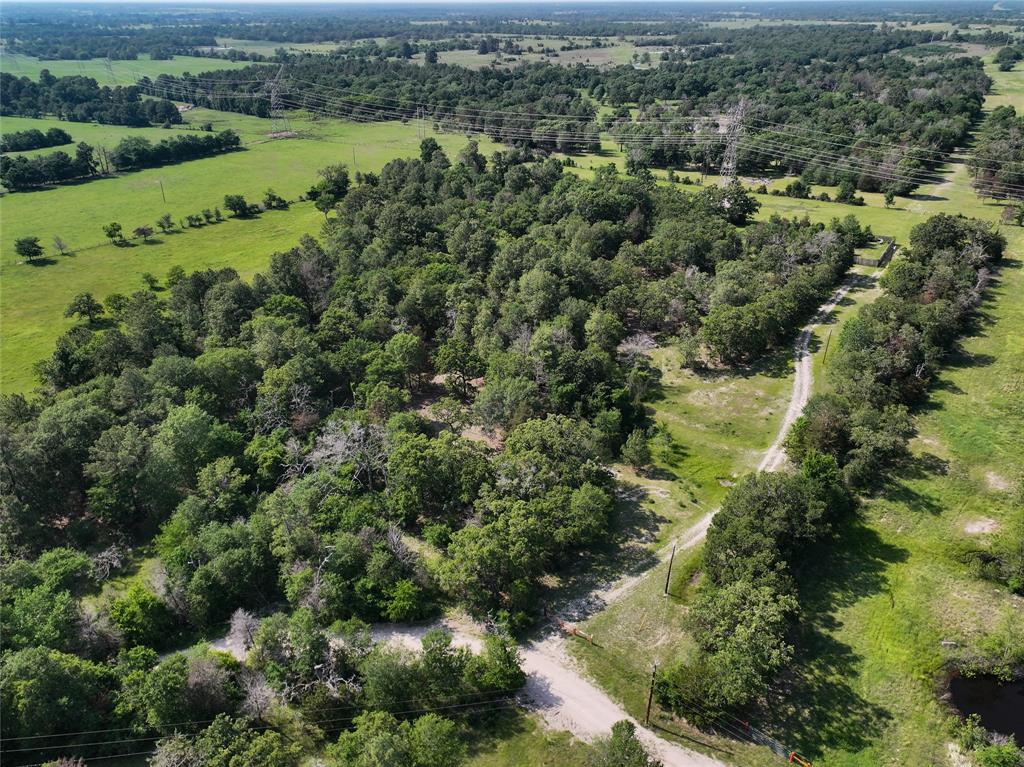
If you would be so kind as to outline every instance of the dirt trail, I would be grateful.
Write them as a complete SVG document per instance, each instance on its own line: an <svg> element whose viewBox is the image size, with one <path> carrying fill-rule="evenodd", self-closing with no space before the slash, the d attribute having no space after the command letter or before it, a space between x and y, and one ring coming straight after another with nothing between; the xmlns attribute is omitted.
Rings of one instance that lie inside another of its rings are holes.
<svg viewBox="0 0 1024 767"><path fill-rule="evenodd" d="M784 442L792 425L800 416L810 397L813 383L813 360L809 347L815 328L827 319L847 293L854 287L857 277L849 276L833 294L827 303L822 305L809 324L803 328L794 345L795 371L792 394L786 412L777 432L775 440L766 452L758 467L758 471L776 471L784 465L786 458L784 448Z"/></svg>
<svg viewBox="0 0 1024 767"><path fill-rule="evenodd" d="M723 763L660 738L627 715L612 699L575 669L573 659L568 655L565 639L559 634L552 633L544 637L527 643L520 648L523 668L528 679L519 697L524 706L537 712L550 728L572 732L574 736L588 740L607 734L614 723L627 718L636 724L638 736L652 754L656 755L666 767L723 767ZM432 628L444 628L451 632L455 645L478 651L482 645L480 628L470 625L443 620L432 624L421 625L375 625L370 632L375 641L387 642L418 651L423 636Z"/></svg>
<svg viewBox="0 0 1024 767"><path fill-rule="evenodd" d="M758 466L758 471L777 471L785 465L786 458L784 443L791 427L800 416L810 397L813 386L813 358L810 352L810 342L817 327L828 318L845 296L856 284L857 276L850 275L840 286L801 331L794 345L795 371L790 400L773 442L764 455ZM685 551L698 545L704 540L717 508L704 515L694 524L660 549L658 553L659 562L667 562L674 547L678 551ZM607 605L620 598L631 590L650 574L648 570L621 579L608 588L595 592L592 597ZM871 276L877 278L880 270Z"/></svg>

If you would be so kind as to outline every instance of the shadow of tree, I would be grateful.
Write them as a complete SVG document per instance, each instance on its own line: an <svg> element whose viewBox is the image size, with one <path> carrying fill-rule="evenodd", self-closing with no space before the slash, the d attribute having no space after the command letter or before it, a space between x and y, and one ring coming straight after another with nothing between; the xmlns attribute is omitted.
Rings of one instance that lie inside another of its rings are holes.
<svg viewBox="0 0 1024 767"><path fill-rule="evenodd" d="M878 533L855 518L841 523L833 539L809 547L801 559L804 564L796 574L804 618L794 638L798 651L790 672L778 686L760 714L769 725L773 735L812 760L821 756L825 744L834 749L857 751L866 747L881 733L892 714L883 706L864 698L851 684L863 659L853 648L837 639L834 633L840 626L836 613L863 599L887 591L886 571L889 565L905 561L910 552L882 540Z"/></svg>
<svg viewBox="0 0 1024 767"><path fill-rule="evenodd" d="M469 756L475 756L493 750L500 742L528 732L528 720L518 711L498 710L493 712L477 714L473 718L472 737L467 739Z"/></svg>
<svg viewBox="0 0 1024 767"><path fill-rule="evenodd" d="M886 498L896 503L906 505L908 509L936 516L943 512L946 507L940 500L923 494L914 489L901 479L890 478L882 494Z"/></svg>
<svg viewBox="0 0 1024 767"><path fill-rule="evenodd" d="M659 529L669 520L644 502L648 495L648 490L642 486L621 481L616 498L613 528L604 541L570 560L565 561L558 570L559 582L546 590L543 599L559 604L559 614L574 620L582 620L603 608L605 603L593 592L609 587L622 577L641 574L658 563L658 555L646 545L655 539Z"/></svg>

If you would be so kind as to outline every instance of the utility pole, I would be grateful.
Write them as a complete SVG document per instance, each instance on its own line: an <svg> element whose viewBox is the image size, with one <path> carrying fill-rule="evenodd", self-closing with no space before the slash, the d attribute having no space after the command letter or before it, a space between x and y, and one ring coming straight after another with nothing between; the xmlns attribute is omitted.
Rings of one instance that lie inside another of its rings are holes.
<svg viewBox="0 0 1024 767"><path fill-rule="evenodd" d="M736 174L738 154L738 145L742 136L743 122L748 106L746 99L741 99L729 114L729 119L726 131L726 148L720 169L721 183L725 184L735 180Z"/></svg>
<svg viewBox="0 0 1024 767"><path fill-rule="evenodd" d="M666 577L664 589L664 595L668 597L669 593L670 579L674 561L674 557L676 553L676 544L673 544L672 552L671 554Z"/></svg>
<svg viewBox="0 0 1024 767"><path fill-rule="evenodd" d="M830 329L827 338L825 348L823 354L822 362L824 365L826 358L827 360L827 355L832 334L832 329Z"/></svg>
<svg viewBox="0 0 1024 767"><path fill-rule="evenodd" d="M647 703L645 718L645 726L650 724L650 717L653 700L654 691L657 667L657 663L655 662L652 667L652 671L650 684L649 695Z"/></svg>
<svg viewBox="0 0 1024 767"><path fill-rule="evenodd" d="M284 65L282 64L274 78L268 81L266 86L270 97L270 115L272 122L271 129L271 133L276 134L286 132L290 130L289 124L281 104L280 95L281 78L284 70Z"/></svg>
<svg viewBox="0 0 1024 767"><path fill-rule="evenodd" d="M164 187L162 183L162 179L158 179L158 183L160 188L161 193L163 202L166 204L166 198L164 190Z"/></svg>

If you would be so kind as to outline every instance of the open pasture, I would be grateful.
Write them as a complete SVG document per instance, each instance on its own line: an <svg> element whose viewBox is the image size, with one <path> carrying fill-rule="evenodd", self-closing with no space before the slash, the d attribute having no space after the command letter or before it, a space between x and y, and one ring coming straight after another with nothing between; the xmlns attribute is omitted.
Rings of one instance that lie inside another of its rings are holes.
<svg viewBox="0 0 1024 767"><path fill-rule="evenodd" d="M6 195L0 201L3 236L0 240L0 269L4 298L0 311L4 356L0 392L26 391L34 384L33 364L51 353L55 340L72 322L62 318L64 308L77 293L90 291L100 300L111 293L141 289L141 274L148 272L161 277L176 264L188 270L229 265L248 275L263 267L271 253L294 245L303 233L317 233L324 217L309 204L296 204L291 210L269 212L256 219L224 223L152 238L150 244L119 247L106 243L101 226L115 220L128 232L142 224L155 228L155 219L168 212L176 222L188 215L223 205L224 194L242 194L255 203L269 187L287 199L295 200L315 182L318 168L344 162L351 171L377 171L392 158L418 155L420 138L416 126L397 123L364 124L293 116L290 126L299 134L296 138L268 140L269 120L196 108L185 114L190 125L212 122L215 130L234 129L242 136L245 150L179 164L135 172L75 185ZM5 117L5 129L63 127L75 138L110 147L123 135L140 134L154 140L168 133L158 128L138 129ZM17 237L38 236L47 250L46 260L33 267L19 262L12 248ZM454 134L432 134L452 156L465 144L465 137ZM70 256L54 255L53 236L60 236L75 253ZM495 146L481 140L481 150L489 154Z"/></svg>
<svg viewBox="0 0 1024 767"><path fill-rule="evenodd" d="M108 69L106 59L68 60L43 60L27 55L3 52L0 56L0 71L19 77L28 77L35 80L44 68L56 77L73 76L85 76L96 80L100 85L121 86L131 85L141 76L155 77L160 74L179 75L186 73L195 74L222 69L235 69L247 66L250 62L233 62L226 59L186 56L178 56L164 60L153 60L147 57L141 57L135 60L112 60Z"/></svg>

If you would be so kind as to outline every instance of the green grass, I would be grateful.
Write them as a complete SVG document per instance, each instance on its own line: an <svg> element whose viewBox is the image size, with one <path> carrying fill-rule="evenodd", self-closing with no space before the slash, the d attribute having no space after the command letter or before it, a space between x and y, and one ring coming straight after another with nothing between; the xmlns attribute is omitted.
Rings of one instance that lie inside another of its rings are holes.
<svg viewBox="0 0 1024 767"><path fill-rule="evenodd" d="M128 136L141 136L155 143L171 136L194 132L194 123L188 122L184 125L167 128L156 127L142 128L61 121L54 119L38 119L22 117L5 117L1 120L4 134L33 129L45 130L51 127L57 127L66 131L72 136L73 144L25 151L6 153L12 156L32 156L60 151L73 155L76 143L83 141L95 147L113 148L120 140Z"/></svg>
<svg viewBox="0 0 1024 767"><path fill-rule="evenodd" d="M315 182L317 169L337 161L364 171L377 171L392 158L418 155L418 126L393 123L364 124L293 117L291 123L299 138L266 140L269 120L196 108L186 115L191 123L213 122L215 129L235 128L248 146L244 151L54 189L6 195L0 201L3 235L0 244L0 337L3 343L0 392L27 391L36 383L32 365L50 354L57 337L72 324L61 315L73 296L87 290L100 299L114 292L128 292L142 288L141 274L148 272L161 277L175 264L187 270L231 265L245 277L266 266L270 253L293 246L303 233L318 233L323 217L309 204L295 204L290 211L270 212L252 220L234 221L153 238L148 246L138 242L127 248L106 244L101 225L115 220L129 232L139 225L151 225L166 211L177 220L206 208L221 206L226 193L241 193L256 202L268 187L293 200ZM167 134L160 129L133 129L20 118L5 118L5 130L58 126L70 130L74 138L103 136L109 145L130 132L156 137ZM38 236L51 254L43 265L20 264L13 250L14 239L28 235ZM464 145L464 136L437 133L436 138L452 156ZM52 239L56 234L73 247L74 256L53 256ZM495 145L482 139L481 152L490 153ZM161 198L160 181L167 201Z"/></svg>
<svg viewBox="0 0 1024 767"><path fill-rule="evenodd" d="M315 43L302 43L298 44L259 40L251 40L228 38L218 38L219 45L225 47L253 53L258 53L269 57L274 55L278 49L283 48L290 53L329 53L346 44L337 42Z"/></svg>
<svg viewBox="0 0 1024 767"><path fill-rule="evenodd" d="M42 69L48 69L52 75L59 77L70 76L83 76L93 78L101 85L130 85L143 75L153 78L160 74L179 75L187 72L194 74L218 70L243 68L250 62L233 62L223 59L203 57L179 56L166 60L152 60L145 56L136 60L112 61L108 70L106 59L101 58L84 60L51 60L43 61L34 57L15 53L1 53L0 58L0 71L19 77L28 77L36 81Z"/></svg>
<svg viewBox="0 0 1024 767"><path fill-rule="evenodd" d="M495 715L473 731L469 756L464 767L560 767L583 764L591 749L585 744L575 740L567 733L547 730L537 718L517 710Z"/></svg>

